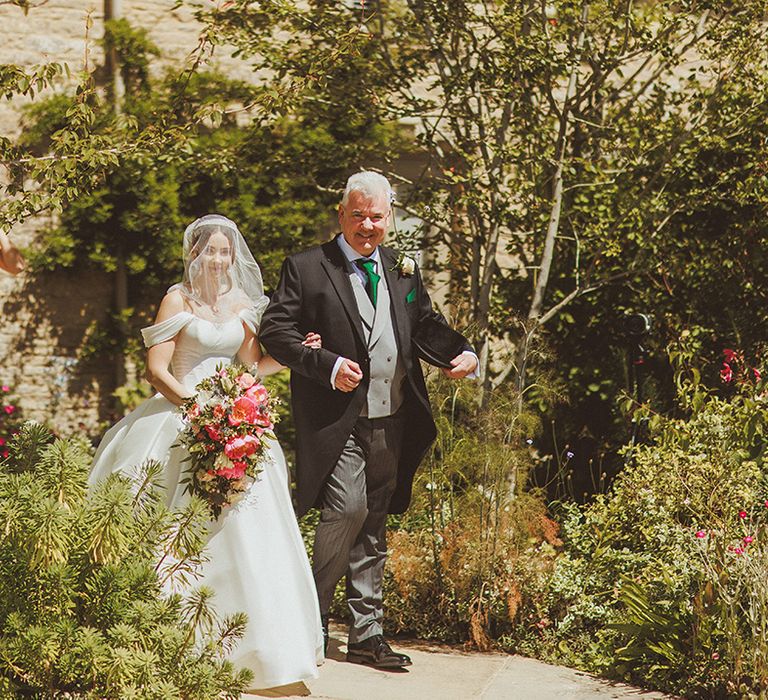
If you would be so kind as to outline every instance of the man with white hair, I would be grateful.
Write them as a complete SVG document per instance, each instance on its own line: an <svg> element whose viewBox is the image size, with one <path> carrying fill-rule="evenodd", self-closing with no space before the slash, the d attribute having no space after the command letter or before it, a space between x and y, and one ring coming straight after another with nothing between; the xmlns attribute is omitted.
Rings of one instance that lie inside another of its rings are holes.
<svg viewBox="0 0 768 700"><path fill-rule="evenodd" d="M443 365L446 376L459 379L476 371L478 359L465 339L448 328L444 318L434 310L415 262L382 245L392 214L392 189L386 178L377 173L365 171L350 176L337 212L341 233L329 242L286 258L280 281L262 321L259 337L271 355L291 369L292 408L297 431L297 503L300 516L313 506L322 510L313 551L313 568L327 644L327 616L337 582L346 574L347 599L351 614L347 660L383 668L400 668L411 664L410 657L393 651L383 636L382 583L386 551L385 523L388 513L403 513L409 504L414 473L437 434L418 357ZM301 343L310 328L322 336L322 348L311 349Z"/></svg>

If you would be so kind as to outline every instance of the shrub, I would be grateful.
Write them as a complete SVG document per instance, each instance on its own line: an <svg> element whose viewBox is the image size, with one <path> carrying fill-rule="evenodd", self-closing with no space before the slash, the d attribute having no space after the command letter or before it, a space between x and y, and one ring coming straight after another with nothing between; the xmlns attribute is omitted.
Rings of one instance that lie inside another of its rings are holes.
<svg viewBox="0 0 768 700"><path fill-rule="evenodd" d="M552 578L550 609L555 624L552 650L561 661L689 696L764 695L768 690L768 584L765 577L768 476L765 460L765 437L768 432L768 414L756 373L741 373L743 382L724 397L700 385L686 336L670 355L676 367L680 416L672 417L653 416L645 408L651 431L650 442L626 450L626 465L609 493L583 508L572 505L562 507L564 549Z"/></svg>
<svg viewBox="0 0 768 700"><path fill-rule="evenodd" d="M539 638L548 623L543 606L547 584L559 544L557 524L549 518L540 492L523 492L526 474L532 462L525 437L537 429L535 418L521 410L516 396L498 390L487 407L477 408L473 387L469 383L457 385L438 377L431 388L438 425L438 438L415 480L413 503L406 515L392 519L389 540L389 557L385 580L385 614L392 630L413 633L425 638L453 642L465 642L476 648L517 650Z"/></svg>
<svg viewBox="0 0 768 700"><path fill-rule="evenodd" d="M0 697L151 699L239 697L248 685L250 671L236 671L224 656L242 633L246 616L238 614L218 623L209 607L212 592L202 587L186 596L164 593L173 582L182 583L192 575L202 555L207 518L205 505L193 499L182 511L168 511L154 489L161 468L156 464L143 465L138 484L113 474L88 493L86 480L91 458L88 444L76 437L54 440L46 428L26 423L11 447L17 459L0 463L0 529L5 533L0 553Z"/></svg>

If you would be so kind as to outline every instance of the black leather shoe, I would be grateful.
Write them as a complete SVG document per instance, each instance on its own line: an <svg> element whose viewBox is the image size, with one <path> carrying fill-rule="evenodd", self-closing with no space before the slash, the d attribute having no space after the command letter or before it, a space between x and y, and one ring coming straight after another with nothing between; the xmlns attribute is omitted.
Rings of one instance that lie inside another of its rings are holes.
<svg viewBox="0 0 768 700"><path fill-rule="evenodd" d="M357 643L348 644L347 662L369 665L380 668L400 668L412 665L411 658L404 654L394 652L382 635L375 635Z"/></svg>
<svg viewBox="0 0 768 700"><path fill-rule="evenodd" d="M329 617L326 613L325 615L321 615L321 622L323 638L323 645L324 653L326 656L329 644Z"/></svg>

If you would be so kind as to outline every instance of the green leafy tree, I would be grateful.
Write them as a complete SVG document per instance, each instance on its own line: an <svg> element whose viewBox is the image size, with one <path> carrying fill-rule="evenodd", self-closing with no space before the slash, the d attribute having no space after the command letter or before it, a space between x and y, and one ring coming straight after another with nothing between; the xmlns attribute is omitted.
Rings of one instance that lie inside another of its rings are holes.
<svg viewBox="0 0 768 700"><path fill-rule="evenodd" d="M676 216L689 209L692 196L703 205L713 189L680 182L680 168L692 173L723 129L719 98L730 81L755 81L762 58L747 48L761 37L761 2L628 3L604 2L447 3L409 0L389 3L369 2L354 10L344 3L313 2L303 10L279 1L257 6L235 0L223 11L200 16L245 55L267 55L279 85L290 77L311 75L351 34L360 48L359 58L325 74L318 84L325 105L346 104L351 93L350 121L371 116L382 124L397 121L415 124L416 145L425 155L425 165L416 177L403 178L385 161L384 168L408 187L401 206L424 220L423 242L429 250L443 244L456 308L467 311L475 326L488 389L514 376L520 389L525 389L527 359L537 337L577 300L602 290L622 289L660 263L663 252L654 242L676 235ZM264 27L293 36L293 41L277 50ZM743 104L754 117L761 111L760 102ZM509 352L498 352L498 338L507 339ZM749 146L750 158L759 154L758 138ZM505 269L499 264L501 253L507 255Z"/></svg>
<svg viewBox="0 0 768 700"><path fill-rule="evenodd" d="M120 120L135 124L140 131L152 130L159 114L173 113L179 123L193 124L202 110L213 110L211 119L185 132L183 140L154 158L142 152L122 156L116 164L105 169L98 184L72 197L31 257L40 269L96 267L114 276L113 316L109 327L91 334L89 356L111 352L117 359L116 385L124 381L124 355L140 353L130 321L135 314L135 325L146 322L146 310L181 273L181 232L191 219L214 210L231 217L239 224L261 264L267 285L274 284L284 255L312 242L327 229L338 183L359 153L375 151L380 143L393 135L386 129L372 129L367 122L358 126L359 138L344 146L350 130L335 129L334 122L297 101L290 116L280 116L275 94L266 95L260 85L230 80L220 73L191 70L181 80L175 72L153 81L147 71L149 57L158 53L143 30L132 28L124 19L107 23L106 44L117 55L124 92L118 117L108 99L95 104L94 131L108 130ZM20 147L43 152L69 120L70 100L64 96L34 104L27 112ZM317 164L309 173L306 162Z"/></svg>

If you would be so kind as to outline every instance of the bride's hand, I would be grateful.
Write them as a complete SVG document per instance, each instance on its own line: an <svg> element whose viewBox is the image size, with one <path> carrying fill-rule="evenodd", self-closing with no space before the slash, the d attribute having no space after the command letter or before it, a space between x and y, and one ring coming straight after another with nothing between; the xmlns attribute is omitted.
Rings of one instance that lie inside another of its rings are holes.
<svg viewBox="0 0 768 700"><path fill-rule="evenodd" d="M320 335L316 332L310 331L302 342L302 345L315 349L318 349L322 347L322 340Z"/></svg>

